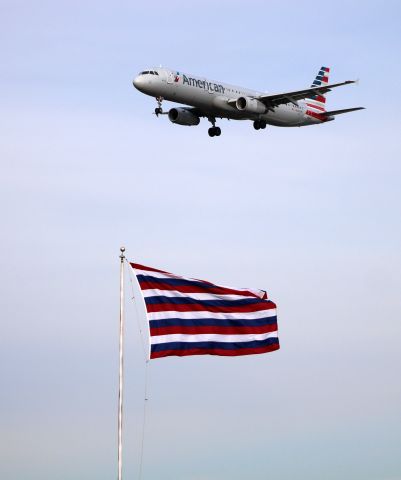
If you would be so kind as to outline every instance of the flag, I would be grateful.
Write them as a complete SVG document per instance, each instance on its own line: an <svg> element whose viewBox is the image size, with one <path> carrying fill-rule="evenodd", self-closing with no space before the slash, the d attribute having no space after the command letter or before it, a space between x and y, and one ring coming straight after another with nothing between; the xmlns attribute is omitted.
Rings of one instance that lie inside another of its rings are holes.
<svg viewBox="0 0 401 480"><path fill-rule="evenodd" d="M138 281L145 303L150 335L150 359L171 356L206 355L237 356L264 353L279 349L277 326L276 305L268 299L265 290L232 288L216 285L207 281L183 277L153 268L134 263L130 263Z"/></svg>

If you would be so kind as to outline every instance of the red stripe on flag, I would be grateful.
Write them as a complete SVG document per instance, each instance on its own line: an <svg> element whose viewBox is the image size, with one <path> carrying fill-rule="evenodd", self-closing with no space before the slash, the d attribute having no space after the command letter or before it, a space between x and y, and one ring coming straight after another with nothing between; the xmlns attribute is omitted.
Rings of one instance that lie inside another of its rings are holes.
<svg viewBox="0 0 401 480"><path fill-rule="evenodd" d="M141 270L150 271L161 273L166 273L171 275L173 275L168 272L161 270L153 268L138 264L134 263L130 263L130 264L132 268Z"/></svg>
<svg viewBox="0 0 401 480"><path fill-rule="evenodd" d="M153 359L170 356L178 356L201 355L205 355L234 356L250 355L255 354L260 354L269 352L277 350L280 348L279 344L275 344L263 347L251 348L242 348L233 350L219 349L207 349L197 348L185 350L168 350L156 352L151 352L150 358Z"/></svg>
<svg viewBox="0 0 401 480"><path fill-rule="evenodd" d="M167 335L172 334L186 334L190 335L205 334L221 334L230 335L253 334L259 334L277 331L277 323L272 324L261 326L240 326L236 327L222 326L175 326L154 328L150 328L151 336Z"/></svg>
<svg viewBox="0 0 401 480"><path fill-rule="evenodd" d="M160 278L160 281L139 280L141 290L157 290L161 291L165 290L172 291L176 291L182 293L206 293L222 295L229 294L234 294L244 296L244 297L251 296L255 298L261 298L252 292L248 291L238 290L222 287L212 285L205 282L205 287L193 284L194 285L171 285L166 282L163 282ZM267 295L265 293L264 299L267 299Z"/></svg>
<svg viewBox="0 0 401 480"><path fill-rule="evenodd" d="M168 311L187 312L193 312L202 311L217 313L255 312L260 311L273 309L277 306L272 302L266 302L262 301L257 303L248 305L219 306L207 306L200 303L188 304L160 303L161 304L146 304L147 313Z"/></svg>

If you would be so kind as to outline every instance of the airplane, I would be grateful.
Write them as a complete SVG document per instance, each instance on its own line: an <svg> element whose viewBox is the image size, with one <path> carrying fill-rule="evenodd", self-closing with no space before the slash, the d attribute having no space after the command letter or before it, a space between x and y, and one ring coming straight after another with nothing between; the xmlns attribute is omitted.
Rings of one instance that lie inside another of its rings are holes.
<svg viewBox="0 0 401 480"><path fill-rule="evenodd" d="M187 126L195 126L199 124L201 117L206 117L213 126L207 131L210 137L221 136L221 128L216 125L216 118L235 120L248 120L253 121L254 130L262 130L266 128L267 124L284 127L296 127L319 124L334 120L336 115L363 109L365 107L356 107L330 111L325 110L326 94L334 88L349 84L356 83L355 79L337 83L329 84L330 67L321 67L310 88L282 93L270 94L211 80L179 71L158 67L140 72L133 80L133 84L136 89L143 93L156 98L157 106L154 113L158 116L162 114L166 114L172 123ZM173 107L168 112L164 112L162 108L163 100L184 104L190 107Z"/></svg>

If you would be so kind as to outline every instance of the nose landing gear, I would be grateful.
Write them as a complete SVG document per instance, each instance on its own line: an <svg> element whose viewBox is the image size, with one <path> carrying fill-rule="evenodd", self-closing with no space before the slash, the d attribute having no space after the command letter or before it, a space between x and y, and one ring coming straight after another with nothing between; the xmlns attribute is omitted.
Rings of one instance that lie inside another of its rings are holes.
<svg viewBox="0 0 401 480"><path fill-rule="evenodd" d="M158 106L155 110L154 112L158 118L159 114L163 114L162 104L163 98L164 97L156 97L157 102Z"/></svg>

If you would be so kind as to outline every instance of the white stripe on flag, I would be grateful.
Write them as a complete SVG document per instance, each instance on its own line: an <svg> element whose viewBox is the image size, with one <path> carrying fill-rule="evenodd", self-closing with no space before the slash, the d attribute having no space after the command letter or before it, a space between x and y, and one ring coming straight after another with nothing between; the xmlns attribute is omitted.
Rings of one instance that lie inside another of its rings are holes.
<svg viewBox="0 0 401 480"><path fill-rule="evenodd" d="M196 335L178 334L162 335L151 337L151 344L160 344L174 342L182 342L186 343L214 341L215 342L234 343L239 342L258 341L273 337L277 337L277 331L260 334L231 335L221 334L194 334Z"/></svg>
<svg viewBox="0 0 401 480"><path fill-rule="evenodd" d="M172 298L191 298L197 300L231 300L250 299L259 300L252 296L230 294L222 294L196 293L187 293L179 292L175 290L168 290L150 289L148 290L143 290L144 297L161 296Z"/></svg>
<svg viewBox="0 0 401 480"><path fill-rule="evenodd" d="M219 313L214 312L200 311L182 312L174 311L146 312L149 320L161 320L173 318L190 319L203 319L205 318L227 320L250 320L263 318L276 316L276 308L254 312Z"/></svg>

